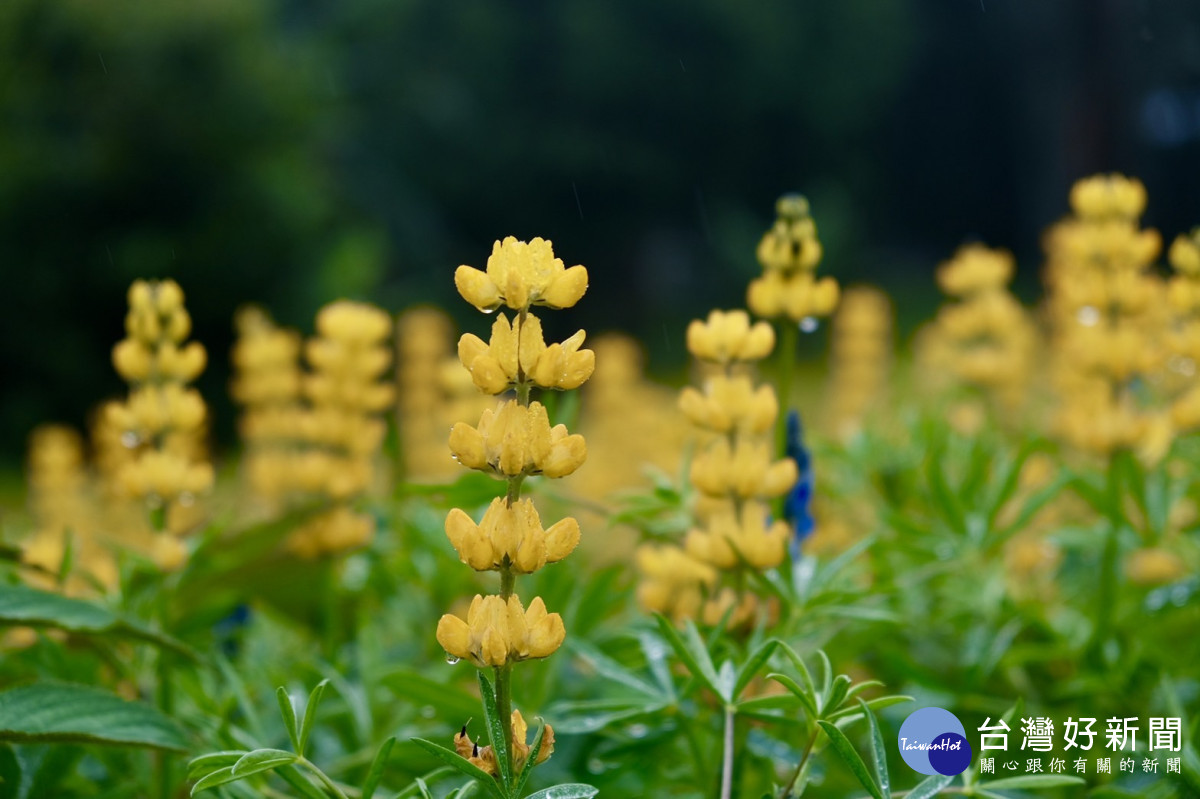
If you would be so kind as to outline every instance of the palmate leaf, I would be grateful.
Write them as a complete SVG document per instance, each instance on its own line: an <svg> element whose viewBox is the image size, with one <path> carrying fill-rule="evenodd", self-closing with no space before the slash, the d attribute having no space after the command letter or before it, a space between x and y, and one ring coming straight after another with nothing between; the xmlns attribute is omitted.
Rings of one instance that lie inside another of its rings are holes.
<svg viewBox="0 0 1200 799"><path fill-rule="evenodd" d="M114 695L86 686L56 683L37 683L16 688L0 693L0 742L29 743L92 743L182 751L187 747L182 730L170 719L148 705L126 701Z"/></svg>
<svg viewBox="0 0 1200 799"><path fill-rule="evenodd" d="M71 632L127 638L144 641L175 652L192 660L197 660L195 653L179 641L156 632L136 622L121 617L108 609L89 601L70 598L20 585L0 585L0 624L58 628Z"/></svg>

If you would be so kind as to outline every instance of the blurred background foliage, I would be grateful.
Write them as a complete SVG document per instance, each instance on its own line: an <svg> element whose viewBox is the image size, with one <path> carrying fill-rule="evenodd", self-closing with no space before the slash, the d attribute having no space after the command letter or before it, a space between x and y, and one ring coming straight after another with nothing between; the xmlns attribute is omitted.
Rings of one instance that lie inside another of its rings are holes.
<svg viewBox="0 0 1200 799"><path fill-rule="evenodd" d="M0 319L0 466L17 467L28 430L50 418L81 424L95 401L120 389L108 352L121 333L124 290L135 276L177 278L213 363L200 387L217 406L218 435L233 430L224 391L233 311L244 302L262 302L282 321L308 330L317 306L341 296L369 299L391 310L430 301L460 312L449 275L459 262L482 266L494 238L547 236L567 263L585 263L593 277L589 300L569 322L595 332L621 327L640 337L659 371L683 364L683 324L713 306L738 307L777 194L798 189L810 195L832 272L844 283L874 281L894 294L904 331L937 303L931 268L967 238L1013 248L1026 294L1037 284L1039 230L1064 213L1068 185L1085 174L1114 170L1140 176L1151 192L1147 221L1169 238L1199 222L1194 188L1200 169L1200 12L1193 0L848 0L822 2L699 0L525 0L518 2L395 0L162 0L7 0L0 4L0 272L6 297Z"/></svg>

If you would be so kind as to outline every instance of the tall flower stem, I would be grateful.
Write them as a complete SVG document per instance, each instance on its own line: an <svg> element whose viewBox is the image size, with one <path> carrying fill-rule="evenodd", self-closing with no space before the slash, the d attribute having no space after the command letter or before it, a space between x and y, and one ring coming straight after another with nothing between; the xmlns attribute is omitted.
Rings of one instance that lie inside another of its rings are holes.
<svg viewBox="0 0 1200 799"><path fill-rule="evenodd" d="M723 756L721 784L720 795L721 799L731 799L733 790L734 759L735 753L735 737L734 733L735 719L735 709L731 706L726 706L724 713Z"/></svg>
<svg viewBox="0 0 1200 799"><path fill-rule="evenodd" d="M1092 641L1092 645L1100 657L1103 658L1103 648L1110 634L1115 608L1117 573L1117 564L1119 553L1119 535L1122 522L1119 466L1122 453L1116 452L1110 455L1107 473L1107 499L1109 504L1104 546L1102 551L1096 609L1097 615Z"/></svg>
<svg viewBox="0 0 1200 799"><path fill-rule="evenodd" d="M787 410L790 406L797 356L799 328L796 322L786 318L779 325L779 341L776 352L777 361L776 376L776 391L781 410L777 421L776 434L776 453L782 453L786 449L786 424Z"/></svg>

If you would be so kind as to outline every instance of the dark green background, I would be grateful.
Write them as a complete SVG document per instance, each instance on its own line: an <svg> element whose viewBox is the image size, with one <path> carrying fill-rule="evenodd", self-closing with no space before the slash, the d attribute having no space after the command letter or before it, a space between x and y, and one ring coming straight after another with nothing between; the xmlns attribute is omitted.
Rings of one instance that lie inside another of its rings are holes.
<svg viewBox="0 0 1200 799"><path fill-rule="evenodd" d="M281 320L307 329L318 305L344 295L372 300L392 310L428 300L452 308L473 330L484 326L453 295L451 270L461 262L482 266L494 238L548 236L566 262L588 265L593 284L583 304L551 327L626 328L641 336L660 370L682 363L682 324L711 307L741 305L757 238L770 222L774 197L791 189L809 194L827 249L826 267L845 282L874 281L893 291L906 329L935 306L931 268L969 237L1016 250L1026 297L1036 289L1039 230L1064 212L1070 182L1094 171L1120 170L1141 176L1150 190L1148 221L1170 237L1200 221L1200 7L1192 0L589 0L420 2L416 0L160 0L3 0L0 11L0 464L16 465L32 425L55 418L80 425L94 402L123 390L107 359L121 333L126 284L138 276L178 278L213 363L200 386L218 405L218 432L228 441L232 414L224 397L232 312L244 301L264 302Z"/></svg>

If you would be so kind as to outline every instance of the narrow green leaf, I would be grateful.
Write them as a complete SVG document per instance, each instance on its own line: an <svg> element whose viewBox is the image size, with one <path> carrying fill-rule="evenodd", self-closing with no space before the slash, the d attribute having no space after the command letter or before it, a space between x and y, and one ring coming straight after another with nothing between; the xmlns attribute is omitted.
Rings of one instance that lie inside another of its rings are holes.
<svg viewBox="0 0 1200 799"><path fill-rule="evenodd" d="M934 796L953 781L954 777L940 774L928 777L907 793L906 799L929 799Z"/></svg>
<svg viewBox="0 0 1200 799"><path fill-rule="evenodd" d="M297 761L298 755L294 753L276 749L265 748L252 751L246 754L232 766L231 775L236 778L240 778L259 773L272 770L280 766L289 765Z"/></svg>
<svg viewBox="0 0 1200 799"><path fill-rule="evenodd" d="M732 701L732 697L726 695L727 692L722 690L721 680L718 676L707 646L692 619L686 619L683 636L686 644L700 670L704 680L717 695L728 704ZM730 681L729 689L732 689L732 681Z"/></svg>
<svg viewBox="0 0 1200 799"><path fill-rule="evenodd" d="M372 799L380 781L390 753L396 741L395 736L391 736L382 743L373 760L362 789L362 799Z"/></svg>
<svg viewBox="0 0 1200 799"><path fill-rule="evenodd" d="M882 792L871 777L867 770L866 765L844 733L834 725L821 719L818 723L829 738L833 749L846 764L865 789L875 799L884 799Z"/></svg>
<svg viewBox="0 0 1200 799"><path fill-rule="evenodd" d="M781 643L778 639L770 639L765 642L749 656L739 671L733 691L733 698L736 700L755 677L760 669L764 667Z"/></svg>
<svg viewBox="0 0 1200 799"><path fill-rule="evenodd" d="M1036 774L1006 778L981 784L982 789L994 791L999 790L1032 789L1061 787L1071 785L1083 785L1086 781L1081 777L1069 775Z"/></svg>
<svg viewBox="0 0 1200 799"><path fill-rule="evenodd" d="M951 489L942 466L944 451L931 451L926 458L926 476L934 505L956 534L965 535L967 531L964 512L958 498Z"/></svg>
<svg viewBox="0 0 1200 799"><path fill-rule="evenodd" d="M505 726L511 724L511 720L499 718L496 695L492 684L481 669L478 673L478 678L485 719L500 774L500 782L507 794L512 782L511 765Z"/></svg>
<svg viewBox="0 0 1200 799"><path fill-rule="evenodd" d="M315 724L317 710L329 680L325 679L319 682L312 691L308 699L298 733L297 754L303 756L312 730Z"/></svg>
<svg viewBox="0 0 1200 799"><path fill-rule="evenodd" d="M140 640L175 652L192 661L199 660L195 652L179 641L152 630L140 623L123 618L108 609L89 601L71 598L21 585L0 585L0 624L40 627L52 627L74 632Z"/></svg>
<svg viewBox="0 0 1200 799"><path fill-rule="evenodd" d="M187 780L196 780L217 769L231 766L245 755L247 751L221 751L203 755L192 760L188 763Z"/></svg>
<svg viewBox="0 0 1200 799"><path fill-rule="evenodd" d="M777 673L769 673L766 678L774 680L782 685L799 699L804 706L807 713L810 719L814 720L818 719L820 715L816 702L816 698L789 676Z"/></svg>
<svg viewBox="0 0 1200 799"><path fill-rule="evenodd" d="M884 799L891 799L890 778L887 766L887 755L877 719L863 700L859 699L858 703L868 721L871 738L871 752L876 780Z"/></svg>
<svg viewBox="0 0 1200 799"><path fill-rule="evenodd" d="M842 674L837 675L824 698L822 704L822 708L827 712L835 711L839 709L846 697L851 684L851 680L849 676Z"/></svg>
<svg viewBox="0 0 1200 799"><path fill-rule="evenodd" d="M814 682L808 668L801 657L787 644L783 643L782 648L786 656L790 659L800 675L801 680L809 695L815 703L817 693Z"/></svg>
<svg viewBox="0 0 1200 799"><path fill-rule="evenodd" d="M833 667L826 653L822 650L817 650L817 655L821 662L822 666L822 685L820 693L820 697L828 697L831 691L834 675ZM822 710L829 709L822 706Z"/></svg>
<svg viewBox="0 0 1200 799"><path fill-rule="evenodd" d="M913 701L913 697L904 695L893 695L866 700L865 704L873 710L877 710L899 704ZM860 708L851 706L825 716L828 721L837 721L862 714Z"/></svg>
<svg viewBox="0 0 1200 799"><path fill-rule="evenodd" d="M232 766L228 766L220 769L209 774L195 783L190 790L190 795L194 796L199 792L235 781L242 778L232 774Z"/></svg>
<svg viewBox="0 0 1200 799"><path fill-rule="evenodd" d="M669 620L660 614L656 614L659 625L665 638L678 657L682 660L692 675L703 683L715 694L719 696L720 694L716 684L716 675L709 658L706 671L699 661ZM707 651L705 655L707 660Z"/></svg>
<svg viewBox="0 0 1200 799"><path fill-rule="evenodd" d="M302 753L302 749L299 738L295 708L288 692L284 686L277 687L276 695L281 715L288 733L289 738L295 752Z"/></svg>
<svg viewBox="0 0 1200 799"><path fill-rule="evenodd" d="M56 683L34 683L0 693L0 742L31 743L97 743L182 751L186 746L182 731L173 721L149 705L126 701L114 695L86 686Z"/></svg>
<svg viewBox="0 0 1200 799"><path fill-rule="evenodd" d="M433 799L432 795L428 786L424 779L418 776L414 781L421 799Z"/></svg>
<svg viewBox="0 0 1200 799"><path fill-rule="evenodd" d="M541 750L546 725L542 723L536 733L534 740L530 748L528 757L511 792L515 796L519 796L524 789L532 773Z"/></svg>
<svg viewBox="0 0 1200 799"><path fill-rule="evenodd" d="M468 782L446 798L449 799L466 799L472 795L473 795L479 783L474 782Z"/></svg>
<svg viewBox="0 0 1200 799"><path fill-rule="evenodd" d="M586 784L560 784L529 795L524 799L589 799L599 793L598 789Z"/></svg>
<svg viewBox="0 0 1200 799"><path fill-rule="evenodd" d="M583 639L568 639L568 648L577 656L583 660L601 676L612 681L626 686L651 698L658 699L663 698L663 692Z"/></svg>
<svg viewBox="0 0 1200 799"><path fill-rule="evenodd" d="M419 738L412 738L411 741L443 762L475 780L491 793L496 799L506 799L506 795L493 777L458 754L430 741Z"/></svg>

